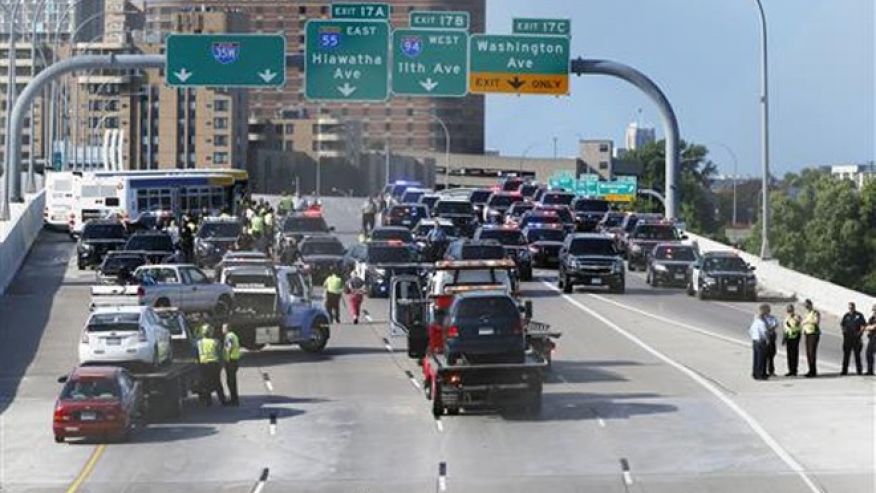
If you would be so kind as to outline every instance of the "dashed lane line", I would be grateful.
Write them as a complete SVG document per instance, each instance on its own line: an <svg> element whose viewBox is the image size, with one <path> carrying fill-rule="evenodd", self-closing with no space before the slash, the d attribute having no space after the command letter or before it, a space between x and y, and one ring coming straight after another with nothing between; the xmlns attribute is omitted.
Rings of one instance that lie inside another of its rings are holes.
<svg viewBox="0 0 876 493"><path fill-rule="evenodd" d="M708 391L746 423L761 439L801 480L812 493L823 493L823 491L814 481L799 462L794 458L761 425L757 420L720 390L719 388L697 373L654 348L639 338L613 322L601 314L568 295L561 294L562 298L572 305L603 323L606 326L629 340L651 355L682 373ZM542 283L551 289L558 292L558 288L547 282Z"/></svg>

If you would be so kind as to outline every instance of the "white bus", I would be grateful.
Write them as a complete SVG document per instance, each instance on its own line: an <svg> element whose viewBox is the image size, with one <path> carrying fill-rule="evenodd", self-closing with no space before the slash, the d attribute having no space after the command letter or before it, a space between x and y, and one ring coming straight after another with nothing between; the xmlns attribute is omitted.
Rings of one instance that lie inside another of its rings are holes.
<svg viewBox="0 0 876 493"><path fill-rule="evenodd" d="M64 228L68 227L69 216L76 201L75 195L79 187L79 181L82 174L71 171L47 171L45 177L45 196L44 219L45 224L53 227Z"/></svg>
<svg viewBox="0 0 876 493"><path fill-rule="evenodd" d="M246 172L241 170L174 170L169 172L140 171L122 172L101 172L83 173L79 183L79 192L76 196L68 220L69 233L74 237L80 234L85 221L115 215L128 219L136 218L140 213L162 211L177 217L186 212L207 210L214 213L226 208L233 213L246 190L247 178Z"/></svg>

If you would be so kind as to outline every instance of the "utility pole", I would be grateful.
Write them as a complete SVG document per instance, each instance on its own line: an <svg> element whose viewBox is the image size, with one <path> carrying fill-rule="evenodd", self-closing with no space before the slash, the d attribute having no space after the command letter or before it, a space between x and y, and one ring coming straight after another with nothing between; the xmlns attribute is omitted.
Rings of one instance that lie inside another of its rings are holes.
<svg viewBox="0 0 876 493"><path fill-rule="evenodd" d="M771 257L769 242L769 225L770 221L769 198L769 116L768 93L768 62L767 27L765 14L761 0L756 0L761 24L761 99L761 112L762 134L761 139L762 149L762 210L761 214L762 230L762 238L760 258L768 261Z"/></svg>

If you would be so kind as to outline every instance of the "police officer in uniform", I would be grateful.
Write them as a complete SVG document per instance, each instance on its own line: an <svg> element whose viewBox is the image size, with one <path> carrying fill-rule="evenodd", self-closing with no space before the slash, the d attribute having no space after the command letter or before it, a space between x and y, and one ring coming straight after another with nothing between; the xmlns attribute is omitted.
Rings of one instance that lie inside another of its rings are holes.
<svg viewBox="0 0 876 493"><path fill-rule="evenodd" d="M767 367L767 350L769 326L767 320L770 311L769 305L761 304L749 328L749 332L752 342L753 355L752 376L755 380L768 380Z"/></svg>
<svg viewBox="0 0 876 493"><path fill-rule="evenodd" d="M865 352L867 364L867 370L866 374L870 376L874 376L874 359L876 359L876 304L872 308L872 314L865 329L868 341Z"/></svg>
<svg viewBox="0 0 876 493"><path fill-rule="evenodd" d="M820 337L820 313L814 308L811 300L807 299L804 302L804 313L801 324L804 336L808 370L805 377L809 378L813 378L817 376L817 349Z"/></svg>
<svg viewBox="0 0 876 493"><path fill-rule="evenodd" d="M784 376L796 376L798 371L799 353L799 347L801 332L801 317L795 313L794 304L789 304L786 308L787 315L783 324L783 336L782 343L786 348L788 371Z"/></svg>
<svg viewBox="0 0 876 493"><path fill-rule="evenodd" d="M340 303L344 288L344 282L335 270L332 270L330 274L325 280L323 286L325 290L325 308L329 315L330 319L337 323L340 323Z"/></svg>
<svg viewBox="0 0 876 493"><path fill-rule="evenodd" d="M862 342L861 338L864 331L864 327L867 323L865 317L860 312L856 311L856 307L853 302L849 302L848 306L848 310L841 320L841 324L843 339L843 355L841 375L847 375L851 354L854 353L857 374L861 375L863 371L861 359Z"/></svg>
<svg viewBox="0 0 876 493"><path fill-rule="evenodd" d="M228 387L230 399L230 405L235 406L239 406L239 402L237 382L237 372L239 367L240 353L240 344L239 339L235 332L229 328L229 324L225 323L222 326L224 350L223 352L226 383Z"/></svg>
<svg viewBox="0 0 876 493"><path fill-rule="evenodd" d="M198 340L197 345L201 384L201 389L200 398L202 403L207 406L212 406L212 393L216 392L220 403L226 406L226 400L220 379L221 369L220 357L221 347L218 341L212 335L212 328L208 327L203 330L203 336Z"/></svg>

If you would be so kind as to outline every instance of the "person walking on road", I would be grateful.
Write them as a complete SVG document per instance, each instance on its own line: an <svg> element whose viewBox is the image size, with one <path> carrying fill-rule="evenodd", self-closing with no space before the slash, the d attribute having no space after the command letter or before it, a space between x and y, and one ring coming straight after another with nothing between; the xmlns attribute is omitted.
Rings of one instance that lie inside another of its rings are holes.
<svg viewBox="0 0 876 493"><path fill-rule="evenodd" d="M805 345L808 371L804 377L813 378L817 376L817 349L820 337L820 313L814 308L811 300L807 299L804 302L805 313L804 313L801 324L805 340Z"/></svg>
<svg viewBox="0 0 876 493"><path fill-rule="evenodd" d="M332 270L330 274L325 280L323 286L325 290L325 308L329 315L329 318L340 324L340 303L344 288L343 281L336 271Z"/></svg>
<svg viewBox="0 0 876 493"><path fill-rule="evenodd" d="M872 314L868 321L868 323L864 328L868 341L865 353L866 354L867 370L866 374L870 376L874 376L874 359L876 359L876 304L872 308Z"/></svg>
<svg viewBox="0 0 876 493"><path fill-rule="evenodd" d="M221 352L219 342L212 335L212 328L209 327L204 330L203 336L198 340L197 345L198 357L200 373L200 384L201 388L200 397L202 403L207 406L212 406L212 393L216 392L220 403L226 406L226 400L220 379L221 374L220 353Z"/></svg>
<svg viewBox="0 0 876 493"><path fill-rule="evenodd" d="M347 305L354 324L358 324L361 310L362 303L364 298L364 282L355 272L351 273L344 290L347 297Z"/></svg>
<svg viewBox="0 0 876 493"><path fill-rule="evenodd" d="M752 376L755 380L767 380L767 356L768 326L767 317L770 311L769 305L761 304L749 328L749 332L752 342L753 355Z"/></svg>
<svg viewBox="0 0 876 493"><path fill-rule="evenodd" d="M774 362L777 351L776 343L777 339L777 329L779 325L778 321L770 312L769 306L767 304L767 312L764 316L764 320L767 326L767 337L766 360L766 373L770 376L775 376L775 364Z"/></svg>
<svg viewBox="0 0 876 493"><path fill-rule="evenodd" d="M847 375L850 361L850 355L854 354L857 375L861 375L863 371L861 359L862 343L862 336L867 322L863 314L857 311L855 303L849 301L848 306L848 310L841 320L841 326L843 338L843 360L842 364L841 375Z"/></svg>
<svg viewBox="0 0 876 493"><path fill-rule="evenodd" d="M374 228L377 209L377 204L372 196L368 196L361 209L362 217L362 228L364 232L369 233Z"/></svg>
<svg viewBox="0 0 876 493"><path fill-rule="evenodd" d="M795 313L794 304L789 304L786 308L787 315L784 321L784 327L782 343L786 348L788 372L784 376L797 376L798 372L799 352L799 347L801 332L801 317Z"/></svg>
<svg viewBox="0 0 876 493"><path fill-rule="evenodd" d="M240 344L239 339L235 332L229 328L229 324L223 323L222 328L224 350L223 352L226 383L229 389L230 405L235 406L239 406L239 401L237 381L237 374L239 366L240 354Z"/></svg>

